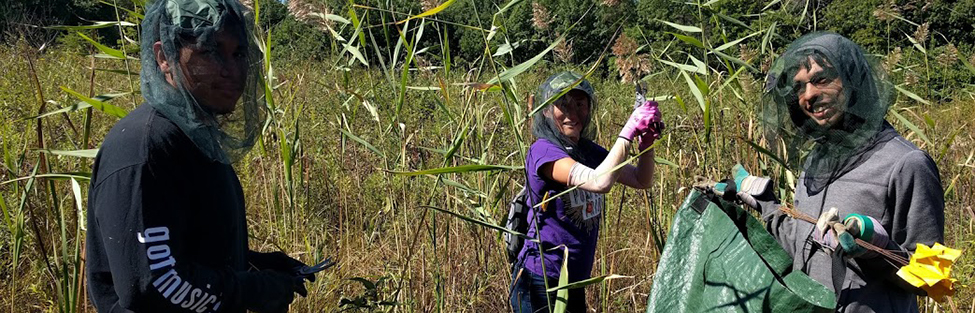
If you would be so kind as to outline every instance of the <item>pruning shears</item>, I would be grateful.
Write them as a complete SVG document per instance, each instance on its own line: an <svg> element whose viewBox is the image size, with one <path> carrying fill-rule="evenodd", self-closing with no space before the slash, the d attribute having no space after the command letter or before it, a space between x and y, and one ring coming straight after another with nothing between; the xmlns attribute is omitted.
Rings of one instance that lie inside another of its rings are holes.
<svg viewBox="0 0 975 313"><path fill-rule="evenodd" d="M638 107L647 103L647 100L645 95L647 90L646 86L640 81L635 82L636 88L636 94L634 106L634 110ZM661 121L651 123L653 128L657 130L661 135L665 128L665 124Z"/></svg>
<svg viewBox="0 0 975 313"><path fill-rule="evenodd" d="M333 266L337 264L330 256L322 261L312 266L300 266L295 268L295 272L299 276L305 279L309 279L314 274L320 272Z"/></svg>

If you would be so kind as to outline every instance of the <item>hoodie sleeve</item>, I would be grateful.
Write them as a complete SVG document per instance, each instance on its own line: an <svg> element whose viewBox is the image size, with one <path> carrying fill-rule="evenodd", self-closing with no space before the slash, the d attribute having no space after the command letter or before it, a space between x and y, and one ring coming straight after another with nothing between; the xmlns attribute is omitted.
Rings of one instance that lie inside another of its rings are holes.
<svg viewBox="0 0 975 313"><path fill-rule="evenodd" d="M796 238L793 237L796 219L790 217L777 208L781 205L777 199L766 199L765 201L757 199L758 209L766 226L766 230L778 241L780 245L791 257L795 258L795 246Z"/></svg>
<svg viewBox="0 0 975 313"><path fill-rule="evenodd" d="M887 196L891 201L887 212L893 212L889 223L885 223L890 237L886 248L908 258L915 250L918 243L930 246L937 242L944 242L944 197L939 173L935 163L926 153L920 150L915 150L905 154L894 167L890 177ZM896 275L899 268L891 265L881 257L862 259L856 259L862 269L870 274L885 277L896 285L913 292L919 292L919 290L909 285Z"/></svg>
<svg viewBox="0 0 975 313"><path fill-rule="evenodd" d="M893 210L894 214L890 234L892 241L896 243L902 251L914 251L918 242L930 246L937 242L944 242L944 196L940 176L934 161L924 152L916 149L905 156L892 173L888 197L893 200Z"/></svg>

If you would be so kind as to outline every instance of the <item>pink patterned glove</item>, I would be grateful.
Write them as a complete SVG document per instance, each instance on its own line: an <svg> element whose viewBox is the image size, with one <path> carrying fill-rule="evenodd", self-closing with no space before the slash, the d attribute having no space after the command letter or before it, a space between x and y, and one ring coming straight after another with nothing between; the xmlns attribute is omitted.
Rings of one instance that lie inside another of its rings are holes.
<svg viewBox="0 0 975 313"><path fill-rule="evenodd" d="M662 120L660 111L657 108L656 110L657 104L656 102L648 101L649 102L643 106L649 106L651 105L655 107L656 111L656 114L654 114L650 128L644 133L640 137L639 149L641 151L645 150L651 146L655 141L661 137L663 132L665 128L665 124Z"/></svg>
<svg viewBox="0 0 975 313"><path fill-rule="evenodd" d="M631 141L638 136L640 136L652 130L654 122L660 122L661 118L660 119L657 102L652 101L646 101L643 105L637 106L631 114L629 119L621 131L618 137Z"/></svg>

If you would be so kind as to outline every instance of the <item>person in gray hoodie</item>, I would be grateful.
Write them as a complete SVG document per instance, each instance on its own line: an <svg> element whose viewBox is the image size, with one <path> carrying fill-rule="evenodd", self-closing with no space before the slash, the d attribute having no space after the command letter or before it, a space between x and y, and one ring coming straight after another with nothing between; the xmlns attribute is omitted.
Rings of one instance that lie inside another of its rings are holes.
<svg viewBox="0 0 975 313"><path fill-rule="evenodd" d="M837 312L918 312L917 297L924 292L907 284L895 274L899 268L878 253L864 249L852 242L856 237L906 257L921 243L928 245L944 241L944 198L939 172L933 158L900 135L884 118L895 97L894 89L883 69L867 56L859 45L838 34L821 32L806 35L793 42L770 69L763 98L762 119L772 142L785 144L790 156L802 166L795 194L794 208L803 214L820 218L820 223L815 224L793 218L779 210L778 201L771 196L753 203L761 214L769 231L794 259L793 269L801 271L837 292ZM844 232L825 226L832 223L841 223L849 230ZM798 161L799 151L809 151L804 160Z"/></svg>

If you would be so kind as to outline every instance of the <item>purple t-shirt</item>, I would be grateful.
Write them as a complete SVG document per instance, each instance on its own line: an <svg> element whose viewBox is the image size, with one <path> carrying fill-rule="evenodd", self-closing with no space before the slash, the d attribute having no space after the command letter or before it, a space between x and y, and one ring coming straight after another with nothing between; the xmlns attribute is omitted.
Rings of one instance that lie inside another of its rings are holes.
<svg viewBox="0 0 975 313"><path fill-rule="evenodd" d="M545 275L558 279L563 260L564 248L552 249L561 245L567 247L569 256L568 263L569 282L573 282L589 278L593 264L600 223L605 205L605 195L576 189L548 202L545 210L533 208L529 210L529 229L527 235L541 240L541 250L536 243L527 240L518 258L523 260L525 268L538 275L543 275L541 254L544 253ZM541 177L538 172L542 165L570 156L557 145L545 139L538 139L528 150L526 161L527 181L529 187L528 202L532 207L541 201L547 192L550 198L567 189L567 186ZM587 161L581 163L594 169L604 160L608 153L605 149L595 143L589 142ZM536 237L535 217L536 211L539 233Z"/></svg>

